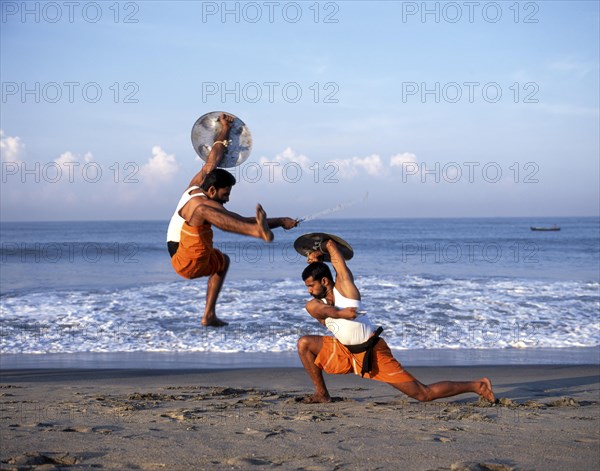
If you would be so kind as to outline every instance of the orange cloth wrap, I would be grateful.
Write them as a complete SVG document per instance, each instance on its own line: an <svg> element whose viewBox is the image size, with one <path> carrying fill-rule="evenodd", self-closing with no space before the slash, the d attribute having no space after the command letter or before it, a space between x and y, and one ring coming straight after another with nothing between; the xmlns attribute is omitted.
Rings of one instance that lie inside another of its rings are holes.
<svg viewBox="0 0 600 471"><path fill-rule="evenodd" d="M353 354L342 344L335 337L326 336L323 339L323 346L315 360L315 365L327 373L332 374L345 374L352 373L361 375L362 363L365 353ZM375 346L373 352L373 367L371 373L365 373L365 378L371 379L388 383L398 383L412 381L417 381L411 374L404 370L402 366L393 356L390 349L384 340L380 339Z"/></svg>
<svg viewBox="0 0 600 471"><path fill-rule="evenodd" d="M176 272L184 278L191 279L211 275L225 269L225 260L223 254L217 249L213 249L213 232L210 224L207 223L201 226L191 226L186 223L182 226L181 235L177 251L171 259L171 262Z"/></svg>

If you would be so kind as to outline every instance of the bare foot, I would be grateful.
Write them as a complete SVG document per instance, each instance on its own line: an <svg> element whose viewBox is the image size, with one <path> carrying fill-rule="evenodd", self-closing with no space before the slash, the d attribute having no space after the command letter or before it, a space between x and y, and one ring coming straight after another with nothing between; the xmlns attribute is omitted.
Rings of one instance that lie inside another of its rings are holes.
<svg viewBox="0 0 600 471"><path fill-rule="evenodd" d="M256 211L256 219L258 227L259 233L260 238L267 242L271 242L274 237L268 225L266 213L260 204L257 204Z"/></svg>
<svg viewBox="0 0 600 471"><path fill-rule="evenodd" d="M301 402L304 404L325 403L328 403L333 401L329 395L323 395L315 393L315 394L305 397Z"/></svg>
<svg viewBox="0 0 600 471"><path fill-rule="evenodd" d="M209 320L205 319L202 320L201 324L206 327L223 327L228 325L229 323L220 319L216 317L210 319Z"/></svg>
<svg viewBox="0 0 600 471"><path fill-rule="evenodd" d="M490 380L485 377L479 380L482 384L480 389L479 394L487 400L492 403L495 403L495 397L492 389L492 385Z"/></svg>

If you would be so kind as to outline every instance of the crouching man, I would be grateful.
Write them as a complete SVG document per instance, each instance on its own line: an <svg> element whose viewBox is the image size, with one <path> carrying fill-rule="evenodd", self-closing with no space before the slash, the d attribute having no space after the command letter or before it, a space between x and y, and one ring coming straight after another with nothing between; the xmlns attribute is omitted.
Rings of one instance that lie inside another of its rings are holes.
<svg viewBox="0 0 600 471"><path fill-rule="evenodd" d="M324 253L318 250L311 252L308 257L309 264L301 274L309 293L315 298L306 303L308 313L328 328L334 336L309 335L301 337L298 342L298 352L304 367L314 384L316 392L304 399L304 403L321 403L330 402L331 398L324 381L323 371L332 374L355 373L367 378L387 383L407 395L420 401L426 401L453 396L465 393L476 393L491 402L495 401L490 380L486 377L472 381L443 381L427 385L420 382L407 371L402 366L393 356L385 340L380 337L382 328L374 329L367 314L360 310L361 298L353 277L336 243L331 239L321 244L321 249L329 253L336 275L335 281L327 264L316 260L321 260Z"/></svg>

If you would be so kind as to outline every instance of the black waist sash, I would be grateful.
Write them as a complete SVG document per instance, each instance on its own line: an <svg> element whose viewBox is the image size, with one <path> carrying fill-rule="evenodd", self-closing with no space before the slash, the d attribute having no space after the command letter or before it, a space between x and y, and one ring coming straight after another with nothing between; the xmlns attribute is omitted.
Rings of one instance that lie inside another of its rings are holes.
<svg viewBox="0 0 600 471"><path fill-rule="evenodd" d="M356 354L366 352L364 356L361 372L361 377L364 377L364 374L370 372L372 369L373 363L372 356L373 350L375 346L380 339L380 335L384 329L380 326L376 330L370 338L365 342L361 344L351 345L344 345L351 353Z"/></svg>
<svg viewBox="0 0 600 471"><path fill-rule="evenodd" d="M171 258L175 255L179 246L179 242L168 241L167 243L167 247Z"/></svg>

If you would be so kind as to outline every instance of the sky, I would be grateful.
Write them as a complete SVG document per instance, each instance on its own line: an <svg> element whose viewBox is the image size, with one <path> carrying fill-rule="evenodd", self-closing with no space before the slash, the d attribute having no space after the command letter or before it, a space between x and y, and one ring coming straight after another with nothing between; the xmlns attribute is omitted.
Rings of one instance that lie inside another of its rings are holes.
<svg viewBox="0 0 600 471"><path fill-rule="evenodd" d="M168 220L187 185L202 164L191 145L190 135L193 122L209 111L228 111L243 120L252 134L253 149L246 163L230 170L237 178L227 209L250 216L259 201L270 216L303 217L342 207L329 215L346 218L599 216L600 212L599 1L476 2L284 2L160 2L40 2L2 1L0 22L1 127L1 160L0 221Z"/></svg>

